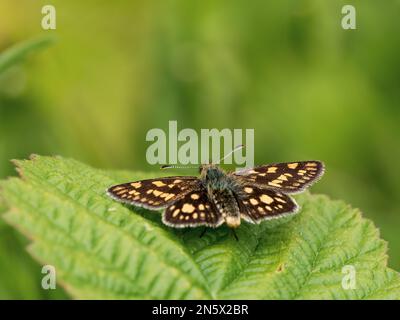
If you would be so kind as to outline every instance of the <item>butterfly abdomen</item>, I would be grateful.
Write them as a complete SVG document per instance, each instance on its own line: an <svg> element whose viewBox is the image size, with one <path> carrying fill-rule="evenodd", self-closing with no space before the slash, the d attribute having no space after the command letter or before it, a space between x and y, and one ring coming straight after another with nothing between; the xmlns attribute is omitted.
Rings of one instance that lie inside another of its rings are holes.
<svg viewBox="0 0 400 320"><path fill-rule="evenodd" d="M240 224L240 211L235 197L232 191L228 189L224 189L222 190L212 190L210 198L211 198L215 206L218 213L225 221L228 226L232 228L237 228Z"/></svg>

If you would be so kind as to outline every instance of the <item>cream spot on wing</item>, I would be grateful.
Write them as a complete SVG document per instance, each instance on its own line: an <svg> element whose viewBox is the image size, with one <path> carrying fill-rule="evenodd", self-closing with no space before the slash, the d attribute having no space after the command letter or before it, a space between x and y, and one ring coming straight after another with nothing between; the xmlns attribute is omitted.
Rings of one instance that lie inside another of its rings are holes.
<svg viewBox="0 0 400 320"><path fill-rule="evenodd" d="M201 212L200 214L200 218L203 219L205 218L205 213Z"/></svg>
<svg viewBox="0 0 400 320"><path fill-rule="evenodd" d="M293 175L289 173L284 173L285 176L289 177L293 177Z"/></svg>
<svg viewBox="0 0 400 320"><path fill-rule="evenodd" d="M258 203L258 201L256 199L252 198L249 200L252 205L257 205Z"/></svg>
<svg viewBox="0 0 400 320"><path fill-rule="evenodd" d="M267 171L267 173L276 173L277 167L269 167Z"/></svg>
<svg viewBox="0 0 400 320"><path fill-rule="evenodd" d="M123 194L127 192L127 189L124 189L122 190L118 192L117 191L117 195L119 195Z"/></svg>
<svg viewBox="0 0 400 320"><path fill-rule="evenodd" d="M180 210L181 209L177 209L173 212L172 216L175 217L179 214Z"/></svg>
<svg viewBox="0 0 400 320"><path fill-rule="evenodd" d="M266 173L260 173L259 176L263 176L262 177L266 176Z"/></svg>
<svg viewBox="0 0 400 320"><path fill-rule="evenodd" d="M195 193L191 195L191 198L195 200L199 199L199 195Z"/></svg>
<svg viewBox="0 0 400 320"><path fill-rule="evenodd" d="M296 169L298 165L298 163L291 163L287 165L288 167L288 168L292 169Z"/></svg>
<svg viewBox="0 0 400 320"><path fill-rule="evenodd" d="M172 188L176 185L173 184L169 184L168 187L170 188Z"/></svg>
<svg viewBox="0 0 400 320"><path fill-rule="evenodd" d="M272 208L269 206L265 206L265 207L268 211L272 211Z"/></svg>
<svg viewBox="0 0 400 320"><path fill-rule="evenodd" d="M273 198L270 197L270 196L263 194L265 195L260 196L261 203L262 202L268 204L272 204L270 203L274 202Z"/></svg>
<svg viewBox="0 0 400 320"><path fill-rule="evenodd" d="M136 196L132 199L135 201L139 200L140 196Z"/></svg>
<svg viewBox="0 0 400 320"><path fill-rule="evenodd" d="M286 203L286 201L278 197L275 197L275 201L276 199L277 201L282 203Z"/></svg>
<svg viewBox="0 0 400 320"><path fill-rule="evenodd" d="M161 187L167 185L161 181L154 181L151 183L157 186L157 187Z"/></svg>
<svg viewBox="0 0 400 320"><path fill-rule="evenodd" d="M126 198L127 196L127 194L124 194L120 197L122 198Z"/></svg>
<svg viewBox="0 0 400 320"><path fill-rule="evenodd" d="M198 206L199 210L203 211L205 208L203 204L201 204Z"/></svg>
<svg viewBox="0 0 400 320"><path fill-rule="evenodd" d="M287 177L285 177L287 176L283 174L281 175L277 178L283 181L288 181Z"/></svg>
<svg viewBox="0 0 400 320"><path fill-rule="evenodd" d="M147 198L142 198L141 201L143 202L147 201Z"/></svg>
<svg viewBox="0 0 400 320"><path fill-rule="evenodd" d="M282 209L284 207L280 204L279 203L278 208Z"/></svg>
<svg viewBox="0 0 400 320"><path fill-rule="evenodd" d="M177 184L182 182L182 180L178 179L177 179L172 182L175 184Z"/></svg>
<svg viewBox="0 0 400 320"><path fill-rule="evenodd" d="M185 216L185 220L189 220L190 216Z"/></svg>
<svg viewBox="0 0 400 320"><path fill-rule="evenodd" d="M159 195L163 194L163 192L156 190L155 191L154 189L153 194L158 197Z"/></svg>
<svg viewBox="0 0 400 320"><path fill-rule="evenodd" d="M317 163L311 162L310 162L306 164L306 167L316 167L317 165Z"/></svg>
<svg viewBox="0 0 400 320"><path fill-rule="evenodd" d="M195 213L192 215L193 219L197 219L198 217L198 215L199 214Z"/></svg>
<svg viewBox="0 0 400 320"><path fill-rule="evenodd" d="M262 214L264 214L264 209L262 207L258 207L257 210Z"/></svg>
<svg viewBox="0 0 400 320"><path fill-rule="evenodd" d="M184 216L182 215L178 218L181 220L185 219L184 218Z"/></svg>
<svg viewBox="0 0 400 320"><path fill-rule="evenodd" d="M145 193L149 194L153 192L153 189L150 189Z"/></svg>
<svg viewBox="0 0 400 320"><path fill-rule="evenodd" d="M174 194L170 193L172 194L170 194L166 197L165 198L166 202L167 201L174 197Z"/></svg>
<svg viewBox="0 0 400 320"><path fill-rule="evenodd" d="M137 182L135 183L131 183L131 186L135 188L136 188L136 189L141 187L141 182Z"/></svg>
<svg viewBox="0 0 400 320"><path fill-rule="evenodd" d="M244 190L246 193L252 193L253 192L253 188L247 187L245 187Z"/></svg>
<svg viewBox="0 0 400 320"><path fill-rule="evenodd" d="M275 187L282 187L280 185L272 182L268 182L268 185Z"/></svg>
<svg viewBox="0 0 400 320"><path fill-rule="evenodd" d="M116 187L111 190L115 192L120 190L124 188L125 187L118 186L120 187Z"/></svg>
<svg viewBox="0 0 400 320"><path fill-rule="evenodd" d="M195 209L196 208L192 205L187 203L185 204L184 204L182 208L182 212L188 213L192 213Z"/></svg>
<svg viewBox="0 0 400 320"><path fill-rule="evenodd" d="M169 210L172 211L175 209L175 205L171 205L173 206L169 207Z"/></svg>

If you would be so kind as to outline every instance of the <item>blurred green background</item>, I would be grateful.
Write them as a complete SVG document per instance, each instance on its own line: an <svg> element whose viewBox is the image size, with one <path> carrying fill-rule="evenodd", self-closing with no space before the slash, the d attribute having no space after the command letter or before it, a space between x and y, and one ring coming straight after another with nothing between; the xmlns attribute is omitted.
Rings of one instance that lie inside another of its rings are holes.
<svg viewBox="0 0 400 320"><path fill-rule="evenodd" d="M380 228L382 237L389 242L389 266L400 270L400 144L400 1L333 1L310 0L250 1L239 0L221 1L136 1L74 0L62 1L0 0L0 52L26 40L50 36L57 40L50 46L34 51L21 61L0 73L0 179L16 173L8 159L26 157L33 153L72 157L97 167L154 170L146 163L145 152L149 144L145 140L146 131L154 127L168 129L168 120L177 120L179 128L255 128L255 160L257 164L305 159L325 160L327 168L324 178L313 188L313 192L325 193L335 199L342 199L360 209ZM24 250L27 241L0 220L0 298L66 298L61 288L51 292L40 289L41 268ZM41 7L47 4L55 5L57 12L57 31L46 31L41 28ZM344 4L353 4L357 11L357 30L342 30L341 25L341 9Z"/></svg>

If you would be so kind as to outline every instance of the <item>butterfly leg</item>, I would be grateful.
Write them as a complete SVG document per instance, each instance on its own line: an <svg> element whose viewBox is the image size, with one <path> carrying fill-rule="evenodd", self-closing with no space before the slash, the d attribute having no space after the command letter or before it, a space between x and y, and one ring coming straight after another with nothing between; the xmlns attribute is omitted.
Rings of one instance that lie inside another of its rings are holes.
<svg viewBox="0 0 400 320"><path fill-rule="evenodd" d="M234 229L232 227L231 229L233 234L237 242L238 240L239 242L239 239Z"/></svg>
<svg viewBox="0 0 400 320"><path fill-rule="evenodd" d="M207 231L207 227L204 227L203 231L202 232L199 237L202 238L206 231Z"/></svg>

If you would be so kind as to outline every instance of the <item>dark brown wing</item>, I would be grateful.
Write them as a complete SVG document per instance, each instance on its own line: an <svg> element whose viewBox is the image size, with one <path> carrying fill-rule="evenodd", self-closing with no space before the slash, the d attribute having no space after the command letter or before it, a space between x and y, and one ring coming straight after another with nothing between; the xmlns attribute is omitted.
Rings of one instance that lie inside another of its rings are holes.
<svg viewBox="0 0 400 320"><path fill-rule="evenodd" d="M259 223L263 220L273 219L296 213L299 207L293 198L285 194L275 190L259 188L253 185L244 186L243 191L239 194L237 199L241 213L242 218L249 222L255 223Z"/></svg>
<svg viewBox="0 0 400 320"><path fill-rule="evenodd" d="M246 169L232 173L234 175L252 184L255 184L259 186L280 191L287 193L295 193L300 192L318 180L324 172L324 164L319 161L299 161L301 162L279 163L257 167L250 169Z"/></svg>
<svg viewBox="0 0 400 320"><path fill-rule="evenodd" d="M164 211L162 220L166 225L177 228L205 226L213 227L217 227L223 223L223 219L217 212L214 206L210 201L207 194L206 189L202 188L202 189L188 193L182 198L175 202Z"/></svg>
<svg viewBox="0 0 400 320"><path fill-rule="evenodd" d="M112 198L118 201L151 209L158 209L166 207L172 203L183 197L188 193L201 187L201 183L197 177L179 176L168 177L131 182L110 187L107 192Z"/></svg>

